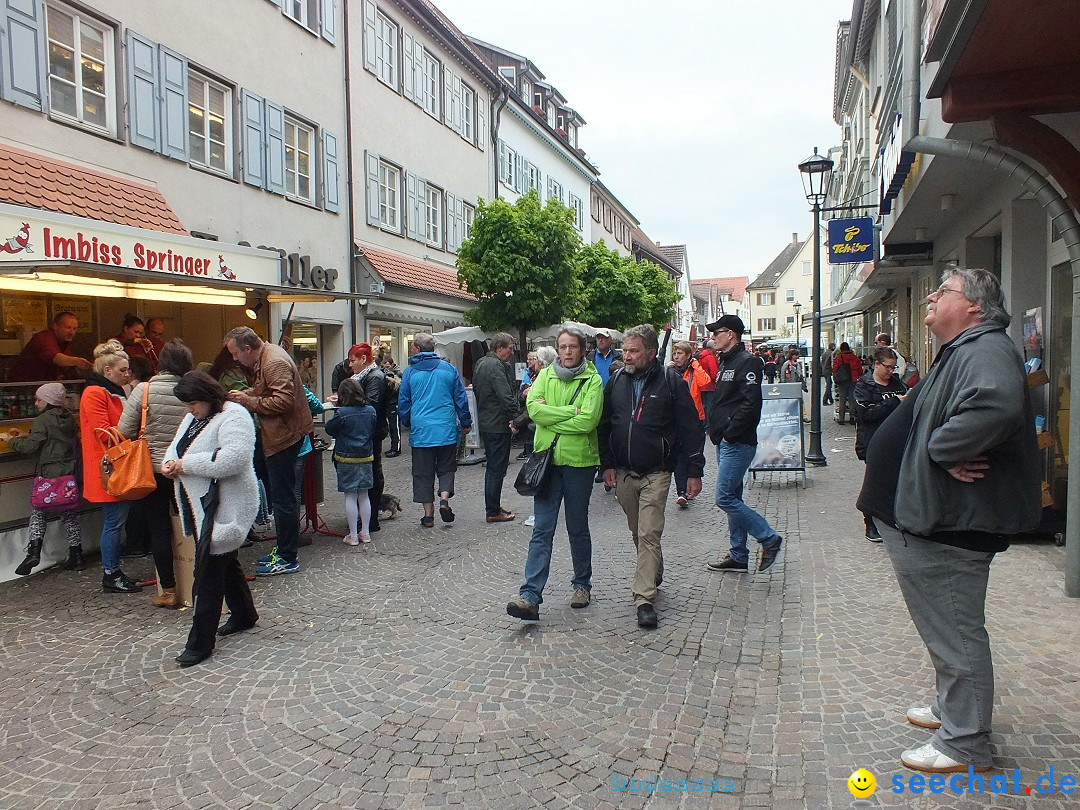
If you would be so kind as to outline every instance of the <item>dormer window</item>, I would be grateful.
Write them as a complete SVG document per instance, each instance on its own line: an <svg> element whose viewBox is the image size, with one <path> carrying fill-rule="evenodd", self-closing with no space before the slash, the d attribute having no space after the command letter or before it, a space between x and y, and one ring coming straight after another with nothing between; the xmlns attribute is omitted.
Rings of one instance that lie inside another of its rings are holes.
<svg viewBox="0 0 1080 810"><path fill-rule="evenodd" d="M522 79L522 88L521 92L523 100L528 104L533 97L533 84L527 79Z"/></svg>
<svg viewBox="0 0 1080 810"><path fill-rule="evenodd" d="M560 110L557 112L556 123L556 128L561 130L566 131L566 117L564 112Z"/></svg>
<svg viewBox="0 0 1080 810"><path fill-rule="evenodd" d="M546 107L546 115L547 121L550 126L554 128L555 124L555 108L552 103L548 103Z"/></svg>
<svg viewBox="0 0 1080 810"><path fill-rule="evenodd" d="M543 108L544 105L543 92L538 88L533 91L533 106L536 107Z"/></svg>
<svg viewBox="0 0 1080 810"><path fill-rule="evenodd" d="M566 129L568 141L572 147L577 148L577 127L573 124L569 124Z"/></svg>

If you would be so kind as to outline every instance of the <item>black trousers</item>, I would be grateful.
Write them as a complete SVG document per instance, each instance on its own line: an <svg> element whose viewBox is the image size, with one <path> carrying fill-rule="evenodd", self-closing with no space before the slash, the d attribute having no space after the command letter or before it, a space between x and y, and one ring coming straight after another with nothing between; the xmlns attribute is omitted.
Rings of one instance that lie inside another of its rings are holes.
<svg viewBox="0 0 1080 810"><path fill-rule="evenodd" d="M369 525L369 531L372 525L378 526L378 512L385 485L385 480L383 470L383 441L385 437L380 438L376 437L373 441L373 459L372 463L373 485L368 491L371 508L372 519Z"/></svg>
<svg viewBox="0 0 1080 810"><path fill-rule="evenodd" d="M190 651L209 653L214 649L216 633L221 616L221 607L223 597L234 618L247 624L254 624L259 617L236 550L222 555L208 555L204 569L198 582L191 629L186 647Z"/></svg>
<svg viewBox="0 0 1080 810"><path fill-rule="evenodd" d="M160 585L164 589L170 589L175 587L172 540L172 518L175 488L173 481L155 472L156 489L139 501L150 536L150 544Z"/></svg>
<svg viewBox="0 0 1080 810"><path fill-rule="evenodd" d="M390 450L400 452L400 433L398 415L396 409L387 413L388 425L388 434L390 441Z"/></svg>

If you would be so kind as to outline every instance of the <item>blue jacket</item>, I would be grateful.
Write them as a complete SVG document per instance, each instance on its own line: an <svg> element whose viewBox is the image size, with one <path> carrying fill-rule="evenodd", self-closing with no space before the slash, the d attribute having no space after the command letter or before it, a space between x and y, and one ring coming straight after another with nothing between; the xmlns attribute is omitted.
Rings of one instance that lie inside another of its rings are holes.
<svg viewBox="0 0 1080 810"><path fill-rule="evenodd" d="M398 412L400 423L410 427L410 447L431 447L457 445L459 437L459 428L471 428L472 420L464 387L455 368L432 352L420 352L409 358L409 367L403 372L398 401Z"/></svg>
<svg viewBox="0 0 1080 810"><path fill-rule="evenodd" d="M337 410L335 414L326 424L324 428L329 435L335 438L334 456L352 460L366 459L372 457L373 447L373 434L375 429L376 415L375 409L370 405L361 406L345 406Z"/></svg>

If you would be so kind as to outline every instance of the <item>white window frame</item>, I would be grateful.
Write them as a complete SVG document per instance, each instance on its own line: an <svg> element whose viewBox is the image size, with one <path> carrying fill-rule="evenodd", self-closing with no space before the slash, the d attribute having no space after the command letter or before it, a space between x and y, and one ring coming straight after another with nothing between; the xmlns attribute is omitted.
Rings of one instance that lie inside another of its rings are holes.
<svg viewBox="0 0 1080 810"><path fill-rule="evenodd" d="M511 189L515 189L515 177L517 157L517 153L504 142L500 142L500 153L499 180L506 186Z"/></svg>
<svg viewBox="0 0 1080 810"><path fill-rule="evenodd" d="M375 74L379 80L396 89L398 85L398 70L400 55L398 43L398 26L378 9L376 13L375 30Z"/></svg>
<svg viewBox="0 0 1080 810"><path fill-rule="evenodd" d="M475 208L471 203L463 202L462 207L463 216L462 217L460 238L462 242L470 237L471 231L475 218Z"/></svg>
<svg viewBox="0 0 1080 810"><path fill-rule="evenodd" d="M526 193L530 190L535 189L538 194L541 192L542 174L540 170L536 165L526 161L525 168L525 177L522 178L523 182L523 189Z"/></svg>
<svg viewBox="0 0 1080 810"><path fill-rule="evenodd" d="M48 2L46 6L46 79L48 90L50 114L57 118L97 132L103 132L116 136L116 86L114 56L114 28L78 10L59 2ZM83 100L82 63L84 58L101 65L104 76L103 82L104 90L105 126L86 120L83 114ZM49 30L49 11L55 11L73 18L73 48L53 39ZM76 115L53 107L52 83L54 79L75 88ZM51 55L53 45L72 53L74 83L53 74ZM83 24L101 33L104 60L83 56L81 46L82 28Z"/></svg>
<svg viewBox="0 0 1080 810"><path fill-rule="evenodd" d="M802 276L808 276L812 275L812 261L802 261Z"/></svg>
<svg viewBox="0 0 1080 810"><path fill-rule="evenodd" d="M206 170L231 177L233 173L233 93L230 87L189 66L188 102L189 162ZM221 92L224 97L223 129L224 135L223 149L225 157L225 167L210 165L210 145L212 141L210 134L210 121L211 117L209 96L212 89ZM197 160L194 155L194 133L191 123L191 111L193 107L202 112L203 131L196 134L204 141L205 161ZM192 99L191 86L192 80L202 83L202 96L199 100Z"/></svg>
<svg viewBox="0 0 1080 810"><path fill-rule="evenodd" d="M420 94L422 100L421 105L425 111L437 119L440 117L441 79L442 72L441 65L437 59L425 49L423 53L423 66L422 70L423 84Z"/></svg>
<svg viewBox="0 0 1080 810"><path fill-rule="evenodd" d="M553 197L561 203L565 201L563 185L553 178L549 176L548 180L550 192L548 196L549 199Z"/></svg>
<svg viewBox="0 0 1080 810"><path fill-rule="evenodd" d="M444 229L445 198L441 188L428 184L425 198L423 202L425 215L424 219L425 225L425 238L428 244L441 248L443 243Z"/></svg>
<svg viewBox="0 0 1080 810"><path fill-rule="evenodd" d="M533 85L531 81L526 78L522 78L522 88L521 95L526 104L530 104L533 96Z"/></svg>
<svg viewBox="0 0 1080 810"><path fill-rule="evenodd" d="M402 169L381 159L379 159L379 204L378 219L380 227L397 233L401 233L402 221L402 187Z"/></svg>
<svg viewBox="0 0 1080 810"><path fill-rule="evenodd" d="M282 5L282 9L285 15L296 22L305 27L309 27L308 22L308 7L307 0L283 0ZM294 9L298 12L294 14Z"/></svg>
<svg viewBox="0 0 1080 810"><path fill-rule="evenodd" d="M579 232L583 232L585 223L584 214L583 199L572 193L568 194L569 207L575 212L575 227Z"/></svg>
<svg viewBox="0 0 1080 810"><path fill-rule="evenodd" d="M758 332L776 331L776 318L758 318Z"/></svg>
<svg viewBox="0 0 1080 810"><path fill-rule="evenodd" d="M285 192L287 197L309 203L314 205L316 178L315 172L316 160L316 132L314 127L286 114L285 119ZM308 174L301 174L298 154L306 154L308 158ZM308 192L306 196L300 192L300 177L306 177L308 181ZM302 133L307 135L308 147L306 151L300 148L300 137Z"/></svg>
<svg viewBox="0 0 1080 810"><path fill-rule="evenodd" d="M476 111L475 107L476 92L468 85L461 81L460 103L461 107L461 128L460 133L463 139L471 143L475 143L476 133Z"/></svg>
<svg viewBox="0 0 1080 810"><path fill-rule="evenodd" d="M757 295L757 306L775 306L775 293L771 292L759 292Z"/></svg>
<svg viewBox="0 0 1080 810"><path fill-rule="evenodd" d="M794 303L796 299L794 289L785 289L785 303Z"/></svg>

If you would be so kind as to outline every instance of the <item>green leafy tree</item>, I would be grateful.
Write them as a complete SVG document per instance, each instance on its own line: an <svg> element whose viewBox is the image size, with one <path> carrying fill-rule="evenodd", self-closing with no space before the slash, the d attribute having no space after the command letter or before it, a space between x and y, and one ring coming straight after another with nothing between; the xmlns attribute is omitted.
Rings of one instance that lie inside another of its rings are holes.
<svg viewBox="0 0 1080 810"><path fill-rule="evenodd" d="M640 279L646 293L646 313L642 322L649 323L659 329L673 320L680 297L675 283L662 268L650 262L639 262L638 266L640 273Z"/></svg>
<svg viewBox="0 0 1080 810"><path fill-rule="evenodd" d="M577 308L581 289L576 263L580 240L574 225L574 213L554 199L542 205L536 191L531 191L512 204L500 199L487 203L480 199L469 238L460 247L457 260L459 284L478 300L477 306L464 313L469 322L487 331L500 330L517 331L521 349L526 345L525 336L527 331L562 321Z"/></svg>
<svg viewBox="0 0 1080 810"><path fill-rule="evenodd" d="M579 253L579 267L584 287L575 318L597 326L606 326L622 330L644 322L648 316L648 294L642 281L640 268L634 260L606 247L603 240L594 244L584 246Z"/></svg>

